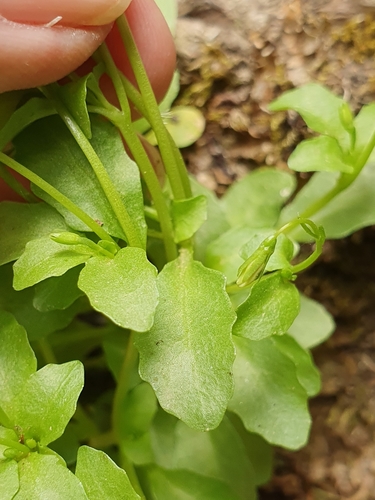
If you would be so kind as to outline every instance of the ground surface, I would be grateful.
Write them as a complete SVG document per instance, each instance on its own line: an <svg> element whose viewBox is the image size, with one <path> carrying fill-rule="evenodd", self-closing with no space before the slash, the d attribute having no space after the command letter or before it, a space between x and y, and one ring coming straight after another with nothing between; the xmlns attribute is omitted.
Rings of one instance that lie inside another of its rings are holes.
<svg viewBox="0 0 375 500"><path fill-rule="evenodd" d="M204 110L207 121L206 132L194 147L184 151L189 168L203 184L221 193L236 179L257 166L264 164L286 168L286 159L297 143L308 133L301 120L292 115L272 115L267 112L267 104L283 91L310 81L321 81L341 95L345 95L354 109L375 99L375 0L179 0L181 18L177 30L177 43L182 81L181 103L194 104ZM297 453L278 452L276 470L272 483L262 491L262 499L323 500L375 500L375 229L369 228L344 241L327 243L321 262L299 280L298 286L308 295L322 302L335 317L338 329L330 341L316 350L314 355L323 377L322 394L310 403L314 422L309 446Z"/></svg>

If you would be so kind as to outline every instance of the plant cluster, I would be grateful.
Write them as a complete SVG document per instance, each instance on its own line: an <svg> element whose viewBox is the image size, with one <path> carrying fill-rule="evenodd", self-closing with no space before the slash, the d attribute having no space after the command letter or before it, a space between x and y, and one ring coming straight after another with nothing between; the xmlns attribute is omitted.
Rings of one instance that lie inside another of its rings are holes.
<svg viewBox="0 0 375 500"><path fill-rule="evenodd" d="M297 195L295 174L268 167L255 170L229 188L221 200L188 176L180 154L162 119L124 16L117 21L137 79L138 90L119 73L105 44L96 52L97 65L91 74L63 85L53 84L22 95L14 111L3 117L0 139L1 176L25 199L25 203L0 202L0 492L3 500L55 499L246 500L256 498L258 486L268 481L272 467L272 444L296 450L307 442L311 422L307 401L320 391L320 379L309 350L327 338L333 330L333 321L323 307L298 292L294 280L319 257L325 238L340 238L375 221L375 171L369 160L375 144L375 104L365 105L355 119L346 103L315 83L286 93L270 105L271 111L297 111L318 137L301 142L288 161L292 171L317 171ZM154 130L166 174L156 173L130 116L133 105ZM78 402L84 383L84 371L112 375L115 382L97 390L98 379ZM101 74L110 75L121 107L117 108L108 102L98 86ZM31 193L23 188L7 169L14 171L31 181ZM301 258L300 243L312 243L311 255Z"/></svg>

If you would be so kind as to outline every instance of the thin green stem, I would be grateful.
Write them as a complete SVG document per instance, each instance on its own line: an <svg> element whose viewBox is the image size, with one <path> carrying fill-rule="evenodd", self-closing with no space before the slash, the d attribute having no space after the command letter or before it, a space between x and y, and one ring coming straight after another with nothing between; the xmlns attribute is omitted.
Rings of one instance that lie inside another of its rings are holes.
<svg viewBox="0 0 375 500"><path fill-rule="evenodd" d="M93 219L88 215L68 198L55 188L39 176L8 156L1 152L0 153L0 161L30 181L49 195L67 209L89 227L100 239L114 242L111 236Z"/></svg>
<svg viewBox="0 0 375 500"><path fill-rule="evenodd" d="M119 223L123 230L130 246L144 248L137 231L130 216L123 203L120 195L114 185L103 164L87 138L75 121L62 102L55 96L55 92L53 91L54 85L43 87L42 91L51 102L73 136L92 167L99 182L117 218Z"/></svg>
<svg viewBox="0 0 375 500"><path fill-rule="evenodd" d="M171 146L171 140L163 122L157 102L131 31L124 14L118 18L116 22L128 56L142 96L144 104L148 112L147 118L155 133L161 154L175 199L183 199L192 196L186 188L190 185L186 169L183 163L181 164L178 156Z"/></svg>
<svg viewBox="0 0 375 500"><path fill-rule="evenodd" d="M143 102L141 94L127 78L121 73L120 76L123 85L126 93L129 99L142 116L148 121L148 111Z"/></svg>
<svg viewBox="0 0 375 500"><path fill-rule="evenodd" d="M173 236L173 227L169 211L161 188L157 176L149 158L132 126L131 117L131 112L128 99L120 78L119 73L105 44L103 44L98 51L106 67L107 71L113 82L120 104L122 113L119 118L114 122L127 144L139 168L153 199L159 218L161 228L163 235L167 258L169 260L174 260L177 256L177 251Z"/></svg>
<svg viewBox="0 0 375 500"><path fill-rule="evenodd" d="M34 203L39 200L29 191L14 177L10 173L5 166L0 164L0 176L11 189L26 201L30 203Z"/></svg>
<svg viewBox="0 0 375 500"><path fill-rule="evenodd" d="M10 447L8 448L12 448L26 454L30 453L30 449L27 446L20 443L19 442L4 438L0 438L0 445Z"/></svg>
<svg viewBox="0 0 375 500"><path fill-rule="evenodd" d="M122 413L124 402L130 388L130 378L136 366L138 358L138 354L133 344L134 334L132 331L129 337L125 355L118 379L117 387L115 392L113 404L112 419L113 430L120 448L121 458L121 464L126 471L133 486L142 499L145 498L133 465L128 459L122 449L121 438Z"/></svg>

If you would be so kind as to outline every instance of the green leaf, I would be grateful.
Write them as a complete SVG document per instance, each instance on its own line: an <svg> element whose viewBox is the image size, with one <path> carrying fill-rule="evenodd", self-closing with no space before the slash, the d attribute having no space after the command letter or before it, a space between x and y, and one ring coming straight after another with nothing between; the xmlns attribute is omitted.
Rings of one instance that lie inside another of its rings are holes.
<svg viewBox="0 0 375 500"><path fill-rule="evenodd" d="M171 212L174 229L174 241L177 243L191 238L202 225L207 218L207 203L205 195L201 195L192 198L181 200L177 200L172 202Z"/></svg>
<svg viewBox="0 0 375 500"><path fill-rule="evenodd" d="M365 148L369 142L375 130L374 126L375 122L375 102L370 104L362 107L357 116L355 117L354 122L356 133L355 149L353 154L354 158L358 158L362 153ZM373 156L369 158L369 162L373 163Z"/></svg>
<svg viewBox="0 0 375 500"><path fill-rule="evenodd" d="M280 273L275 273L265 277L253 286L250 295L245 302L240 305L237 311L237 320L233 328L233 332L235 335L257 341L273 335L282 335L286 333L298 314L300 305L299 302L299 294L297 288L287 280L282 277Z"/></svg>
<svg viewBox="0 0 375 500"><path fill-rule="evenodd" d="M24 129L34 122L43 118L53 115L57 113L52 104L47 99L41 98L30 98L25 104L15 111L0 132L0 150L3 150L6 145Z"/></svg>
<svg viewBox="0 0 375 500"><path fill-rule="evenodd" d="M196 233L194 237L194 255L196 259L204 262L204 259L207 245L229 229L230 227L225 218L223 208L219 200L214 193L200 184L193 178L191 176L190 181L194 196L203 195L206 197L207 207L207 219Z"/></svg>
<svg viewBox="0 0 375 500"><path fill-rule="evenodd" d="M22 429L25 438L33 438L44 447L61 436L70 419L75 411L78 397L83 387L83 365L78 361L73 361L62 365L47 365L37 372L31 375L23 386L22 397L13 401L12 412L12 419L15 425Z"/></svg>
<svg viewBox="0 0 375 500"><path fill-rule="evenodd" d="M87 295L93 308L103 313L119 326L139 332L149 331L153 323L155 311L158 301L158 293L156 283L156 268L148 261L144 250L137 248L127 247L120 250L113 259L94 257L87 262L85 267L81 272L78 284L79 288Z"/></svg>
<svg viewBox="0 0 375 500"><path fill-rule="evenodd" d="M375 170L374 165L366 165L355 181L344 191L338 195L321 210L314 215L310 217L317 225L323 225L327 239L335 239L342 238L362 228L375 224ZM302 190L298 194L291 204L283 210L279 224L292 219L303 212L310 204L324 196L335 185L337 178L337 173L316 173ZM297 230L292 233L293 238L299 241L311 241L311 237L301 230Z"/></svg>
<svg viewBox="0 0 375 500"><path fill-rule="evenodd" d="M20 482L20 488L13 500L40 500L44 499L53 500L88 500L82 485L72 472L65 467L61 465L57 457L50 455L42 455L38 453L30 453L27 458L20 461L18 466Z"/></svg>
<svg viewBox="0 0 375 500"><path fill-rule="evenodd" d="M16 159L21 163L50 183L99 223L112 235L125 239L123 231L88 161L67 128L58 116L39 121L20 134L14 142L16 147ZM125 153L122 141L116 128L106 121L92 118L92 130L93 136L91 143L107 170L122 199L127 210L137 228L141 241L145 242L147 229L144 219L142 194L138 168L134 162ZM35 194L56 208L65 218L69 226L79 231L90 231L84 223L48 195L35 186L31 186Z"/></svg>
<svg viewBox="0 0 375 500"><path fill-rule="evenodd" d="M280 234L277 239L276 247L267 264L265 270L269 272L283 269L287 269L291 267L290 261L292 260L295 252L295 248L293 242L288 237L283 234ZM271 229L269 230L266 229L262 230L257 230L252 238L240 249L240 254L244 261L249 258L257 249L262 242L269 236L273 235L275 231Z"/></svg>
<svg viewBox="0 0 375 500"><path fill-rule="evenodd" d="M72 116L84 133L88 139L92 138L91 126L89 114L87 108L86 100L87 94L87 80L93 76L89 74L77 80L61 86L57 86L58 94L61 99Z"/></svg>
<svg viewBox="0 0 375 500"><path fill-rule="evenodd" d="M13 276L13 271L10 265L0 266L0 309L3 309L13 314L18 322L25 328L28 334L29 340L36 340L42 338L51 333L67 326L77 314L78 312L82 312L83 307L81 302L77 301L65 310L59 310L44 312L40 312L33 306L34 294L34 290L30 288L20 291L15 291L12 286Z"/></svg>
<svg viewBox="0 0 375 500"><path fill-rule="evenodd" d="M18 324L14 317L9 313L0 310L0 385L1 389L0 402L0 406L11 418L13 410L12 403L15 398L22 390L29 376L35 372L37 364L35 356L28 342L26 332L22 326Z"/></svg>
<svg viewBox="0 0 375 500"><path fill-rule="evenodd" d="M136 465L153 462L153 457L149 433L151 423L157 411L157 402L155 394L149 384L141 383L129 392L123 403L121 414L121 425L119 429L120 437L120 445L124 454Z"/></svg>
<svg viewBox="0 0 375 500"><path fill-rule="evenodd" d="M227 191L222 199L227 219L231 226L246 225L253 228L273 227L278 219L281 208L294 191L296 184L295 177L291 174L270 168L260 168L249 174L240 181L232 185Z"/></svg>
<svg viewBox="0 0 375 500"><path fill-rule="evenodd" d="M86 262L95 253L92 249L85 245L71 245L69 246L55 242L49 237L45 237L39 239L33 240L26 244L25 251L13 266L14 274L13 286L15 290L21 290L31 286L53 276L60 276L69 270L77 266Z"/></svg>
<svg viewBox="0 0 375 500"><path fill-rule="evenodd" d="M169 111L162 113L163 121L172 138L176 144L178 148L184 148L189 146L196 142L203 134L205 127L205 120L204 116L200 110L192 106L176 106ZM151 130L144 136L153 146L157 145L157 141L155 133Z"/></svg>
<svg viewBox="0 0 375 500"><path fill-rule="evenodd" d="M332 317L322 305L301 293L300 298L301 309L298 316L290 327L288 332L303 348L308 349L317 346L327 339L328 339L335 329L335 323Z"/></svg>
<svg viewBox="0 0 375 500"><path fill-rule="evenodd" d="M275 337L272 339L276 347L295 364L297 377L300 383L307 393L308 397L312 397L318 394L321 388L320 377L319 371L314 364L311 354L300 346L297 341L288 335L284 335L281 337Z"/></svg>
<svg viewBox="0 0 375 500"><path fill-rule="evenodd" d="M352 173L354 168L349 158L346 158L336 139L326 136L319 136L319 137L302 141L296 148L290 156L288 160L288 165L291 170L302 172L319 171Z"/></svg>
<svg viewBox="0 0 375 500"><path fill-rule="evenodd" d="M17 90L15 91L11 91L5 92L0 95L0 131L15 111L20 101L26 92L25 90Z"/></svg>
<svg viewBox="0 0 375 500"><path fill-rule="evenodd" d="M232 399L229 404L229 410L237 414L242 420L247 430L259 434L270 443L292 449L297 449L305 445L308 437L311 421L307 405L307 395L298 380L294 363L277 349L271 338L257 341L236 337L235 342L237 355L234 367L235 391Z"/></svg>
<svg viewBox="0 0 375 500"><path fill-rule="evenodd" d="M16 433L14 429L4 427L0 424L0 438L17 442L19 442L19 437ZM8 461L6 460L8 460L3 454L5 450L9 448L9 446L2 444L0 444L0 465L2 460ZM11 426L11 422L10 421L6 423ZM2 420L1 417L0 415L0 420ZM0 410L1 412L1 407Z"/></svg>
<svg viewBox="0 0 375 500"><path fill-rule="evenodd" d="M150 489L154 498L166 500L240 500L238 496L233 493L226 484L220 481L202 476L198 474L183 470L179 470L171 471L156 467L151 467L146 472Z"/></svg>
<svg viewBox="0 0 375 500"><path fill-rule="evenodd" d="M220 273L208 269L194 260L187 250L182 250L178 259L166 265L159 276L157 282L161 300L156 312L154 325L150 332L136 337L135 343L140 353L140 376L151 384L162 407L184 421L190 426L198 430L207 430L217 427L222 419L229 399L233 390L233 383L231 371L234 357L234 351L231 336L231 330L235 317L229 298L225 291L225 279Z"/></svg>
<svg viewBox="0 0 375 500"><path fill-rule="evenodd" d="M120 468L103 452L86 446L81 446L78 452L76 471L76 475L83 485L89 500L140 500L139 496L134 490L124 470Z"/></svg>
<svg viewBox="0 0 375 500"><path fill-rule="evenodd" d="M49 278L36 285L35 290L33 305L39 312L46 312L56 310L66 309L74 303L79 297L83 295L82 291L78 289L77 283L79 275L82 269L82 265L69 270L64 274L62 276Z"/></svg>
<svg viewBox="0 0 375 500"><path fill-rule="evenodd" d="M2 500L12 500L15 496L19 489L19 485L18 466L16 461L12 460L10 461L0 462L0 488Z"/></svg>
<svg viewBox="0 0 375 500"><path fill-rule="evenodd" d="M0 226L2 229L2 236L0 239L0 265L13 261L20 257L25 247L27 242L47 235L53 232L67 231L68 227L61 215L48 205L44 203L38 203L32 204L9 202L0 202Z"/></svg>
<svg viewBox="0 0 375 500"><path fill-rule="evenodd" d="M310 83L297 89L294 89L283 94L269 105L270 111L292 110L297 111L302 117L310 129L322 134L336 138L342 147L347 148L350 143L350 137L340 120L340 111L343 101L323 86L315 83Z"/></svg>
<svg viewBox="0 0 375 500"><path fill-rule="evenodd" d="M188 470L206 477L222 481L243 500L256 499L254 471L240 437L228 418L225 417L217 429L203 433L189 428L182 422L178 421L175 431L174 460L174 469Z"/></svg>

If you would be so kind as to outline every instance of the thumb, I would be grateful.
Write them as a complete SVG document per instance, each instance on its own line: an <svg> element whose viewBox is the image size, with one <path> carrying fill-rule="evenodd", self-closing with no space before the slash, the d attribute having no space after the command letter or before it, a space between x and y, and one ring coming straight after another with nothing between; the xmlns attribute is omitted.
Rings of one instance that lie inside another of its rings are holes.
<svg viewBox="0 0 375 500"><path fill-rule="evenodd" d="M106 37L110 30L111 24L128 6L131 0L0 0L0 92L16 89L28 88L46 84L61 78L78 67L93 53Z"/></svg>

